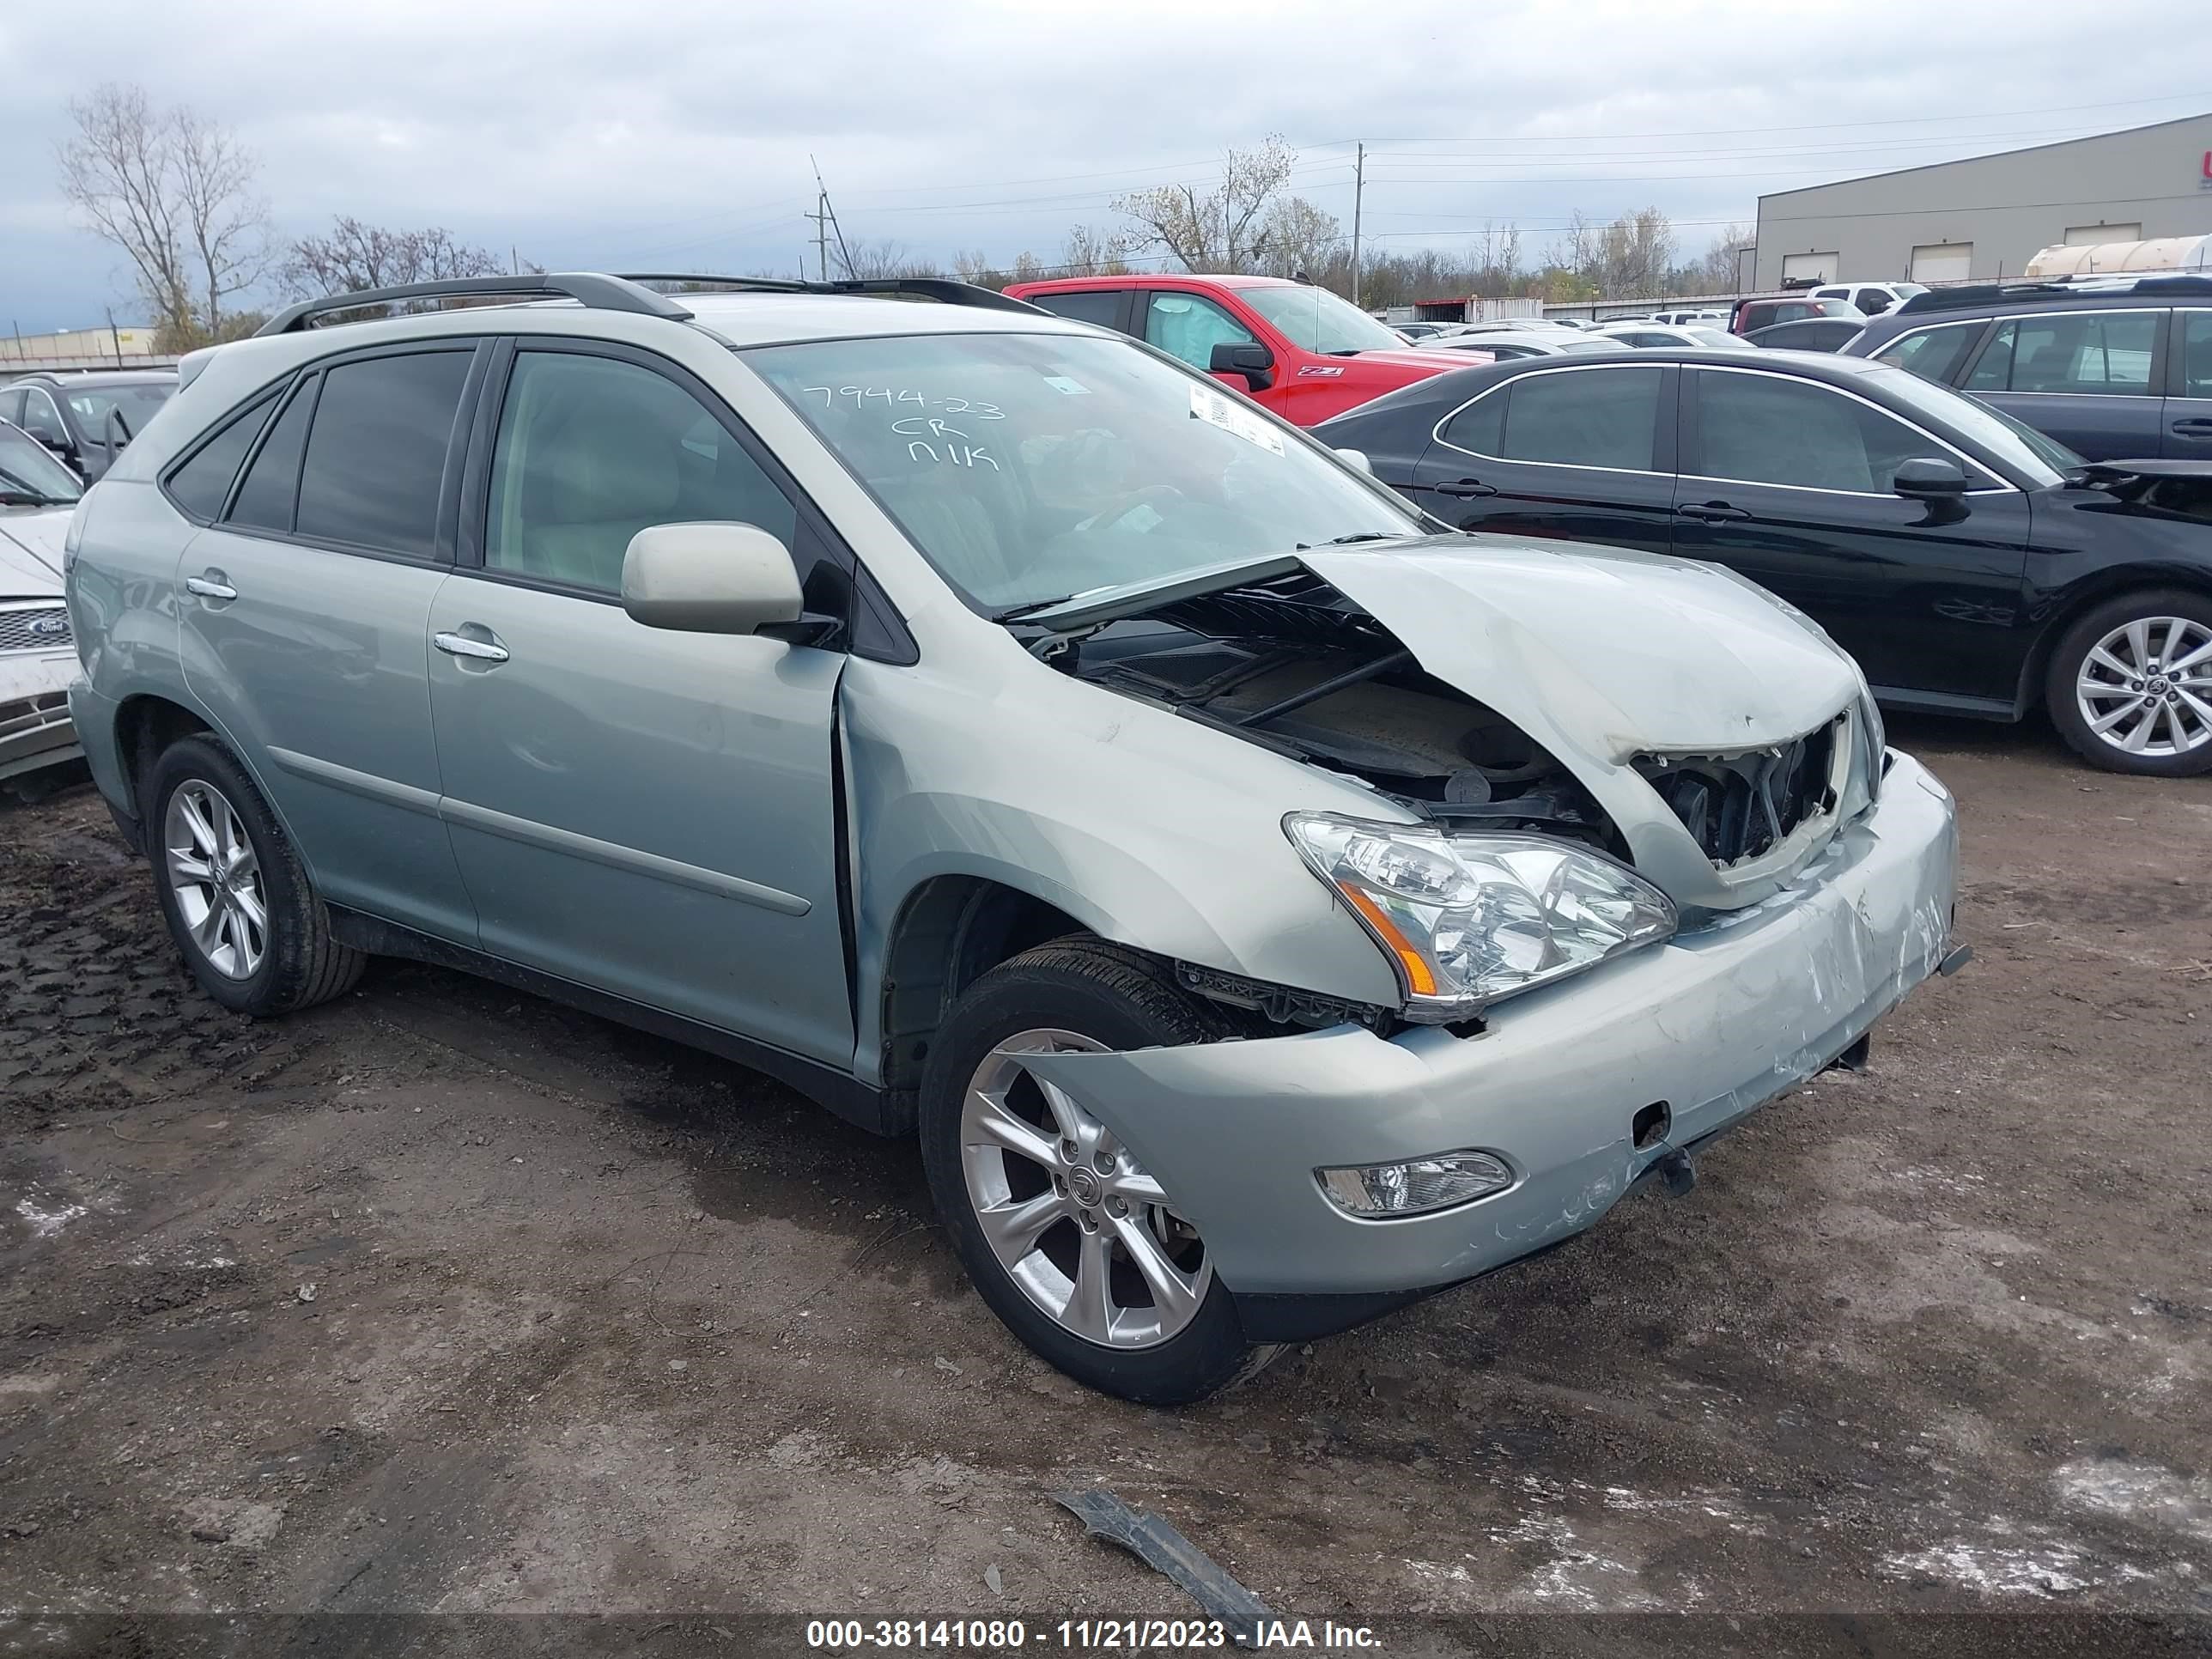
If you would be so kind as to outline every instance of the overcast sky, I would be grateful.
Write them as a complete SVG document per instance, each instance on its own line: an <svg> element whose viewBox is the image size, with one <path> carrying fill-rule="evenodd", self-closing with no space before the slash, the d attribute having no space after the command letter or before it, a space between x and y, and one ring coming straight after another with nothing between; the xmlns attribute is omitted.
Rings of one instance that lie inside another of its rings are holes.
<svg viewBox="0 0 2212 1659"><path fill-rule="evenodd" d="M119 256L71 222L52 156L70 130L67 100L105 78L142 82L157 103L187 102L230 125L253 152L279 236L319 231L337 213L394 226L430 226L550 267L793 271L811 236L814 156L848 234L948 260L958 248L1054 259L1070 224L1118 225L1108 203L1127 189L1204 179L1221 149L1280 132L1300 153L1295 187L1351 225L1352 141L1370 149L1365 228L1374 247L1460 246L1488 220L1519 222L1532 258L1573 210L1601 218L1654 203L1674 218L1684 253L1698 253L1729 222L1749 222L1759 192L2169 118L2212 109L2212 25L2206 0L1962 0L1905 9L1765 0L1589 0L1548 4L1491 0L1406 9L1285 0L1120 0L1108 5L659 0L640 7L563 7L556 0L386 0L319 18L296 0L104 0L90 7L21 0L0 10L0 324L33 332L140 312Z"/></svg>

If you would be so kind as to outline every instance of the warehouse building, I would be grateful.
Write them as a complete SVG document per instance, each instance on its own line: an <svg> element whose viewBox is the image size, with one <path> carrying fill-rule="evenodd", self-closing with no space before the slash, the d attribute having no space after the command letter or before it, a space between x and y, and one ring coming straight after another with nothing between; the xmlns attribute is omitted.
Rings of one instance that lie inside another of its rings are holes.
<svg viewBox="0 0 2212 1659"><path fill-rule="evenodd" d="M1907 279L1924 283L2020 276L2035 252L2046 246L2212 234L2212 112L2119 131L1762 196L1759 204L1754 283L1760 291L1818 282Z"/></svg>

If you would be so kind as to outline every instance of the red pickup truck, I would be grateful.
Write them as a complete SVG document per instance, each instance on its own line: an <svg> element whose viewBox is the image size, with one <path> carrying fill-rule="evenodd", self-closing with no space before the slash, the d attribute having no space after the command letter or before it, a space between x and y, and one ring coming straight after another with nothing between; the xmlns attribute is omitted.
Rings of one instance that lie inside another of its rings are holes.
<svg viewBox="0 0 2212 1659"><path fill-rule="evenodd" d="M1477 349L1438 350L1409 348L1398 335L1330 291L1281 279L1249 275L1133 275L1043 280L1008 286L1006 294L1070 319L1108 326L1148 342L1243 392L1300 427L1309 427L1403 386L1447 370L1480 366L1492 359Z"/></svg>

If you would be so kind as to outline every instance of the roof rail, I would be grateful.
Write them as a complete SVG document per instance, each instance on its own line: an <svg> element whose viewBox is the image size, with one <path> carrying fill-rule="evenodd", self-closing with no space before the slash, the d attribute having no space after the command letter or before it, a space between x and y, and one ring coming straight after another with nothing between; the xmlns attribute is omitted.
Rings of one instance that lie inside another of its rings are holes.
<svg viewBox="0 0 2212 1659"><path fill-rule="evenodd" d="M2212 294L2212 276L2182 274L2112 273L2088 273L2071 281L2031 281L1968 284L1913 295L1897 308L1897 314L1923 314L1927 313L2026 301L2109 298L2115 295Z"/></svg>
<svg viewBox="0 0 2212 1659"><path fill-rule="evenodd" d="M623 273L619 279L636 283L694 283L737 290L815 295L865 295L927 299L944 304L1038 314L1041 308L980 285L950 278L915 276L815 281L693 273Z"/></svg>
<svg viewBox="0 0 2212 1659"><path fill-rule="evenodd" d="M255 332L258 337L304 331L321 314L422 300L469 297L569 298L587 307L654 316L674 321L688 320L691 313L669 298L623 278L590 272L507 276L452 279L356 291L301 301L280 311Z"/></svg>

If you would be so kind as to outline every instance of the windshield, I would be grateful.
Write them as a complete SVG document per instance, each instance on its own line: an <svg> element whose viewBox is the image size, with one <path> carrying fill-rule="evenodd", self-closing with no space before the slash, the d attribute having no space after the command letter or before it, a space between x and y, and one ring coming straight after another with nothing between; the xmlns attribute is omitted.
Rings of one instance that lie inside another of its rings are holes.
<svg viewBox="0 0 2212 1659"><path fill-rule="evenodd" d="M0 504L15 505L75 502L82 491L76 477L37 441L13 426L0 422Z"/></svg>
<svg viewBox="0 0 2212 1659"><path fill-rule="evenodd" d="M1406 342L1391 330L1328 290L1310 286L1267 287L1237 289L1237 295L1302 349L1322 355L1401 348Z"/></svg>
<svg viewBox="0 0 2212 1659"><path fill-rule="evenodd" d="M2063 482L2063 473L2085 463L2077 453L1977 398L1935 384L1904 370L1884 367L1869 372L1888 391L1915 409L1951 425L2039 487L2051 487Z"/></svg>
<svg viewBox="0 0 2212 1659"><path fill-rule="evenodd" d="M1316 449L1301 434L1200 377L1121 340L1056 333L960 333L831 341L751 349L743 355L878 501L940 574L976 607L995 615L1109 586L1152 580L1212 564L1352 537L1422 534L1413 512Z"/></svg>
<svg viewBox="0 0 2212 1659"><path fill-rule="evenodd" d="M174 393L178 386L173 380L69 388L65 395L76 422L96 441L105 442L109 435L106 422L109 410L119 410L126 441L141 434L154 415Z"/></svg>
<svg viewBox="0 0 2212 1659"><path fill-rule="evenodd" d="M1715 348L1736 349L1743 343L1740 337L1717 328L1700 326L1690 327L1686 331L1700 344Z"/></svg>

